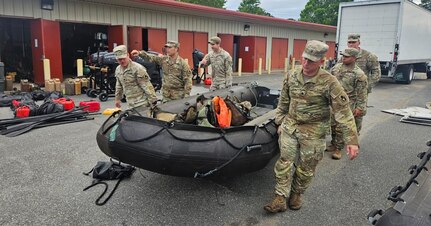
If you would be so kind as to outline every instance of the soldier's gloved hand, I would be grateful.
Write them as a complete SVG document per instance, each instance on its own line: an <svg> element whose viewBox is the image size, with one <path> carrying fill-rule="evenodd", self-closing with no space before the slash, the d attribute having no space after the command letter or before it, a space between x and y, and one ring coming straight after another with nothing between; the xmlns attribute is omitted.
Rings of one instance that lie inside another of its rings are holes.
<svg viewBox="0 0 431 226"><path fill-rule="evenodd" d="M354 112L352 112L354 117L358 117L362 116L362 110L361 110L357 108L352 111Z"/></svg>
<svg viewBox="0 0 431 226"><path fill-rule="evenodd" d="M139 55L139 51L137 50L132 50L132 52L130 53L133 57L137 57Z"/></svg>

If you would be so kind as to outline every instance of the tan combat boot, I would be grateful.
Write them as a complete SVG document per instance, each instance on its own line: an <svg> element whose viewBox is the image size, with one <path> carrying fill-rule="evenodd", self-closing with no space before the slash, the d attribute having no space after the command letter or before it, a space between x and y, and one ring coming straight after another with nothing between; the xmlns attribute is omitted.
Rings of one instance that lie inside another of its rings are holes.
<svg viewBox="0 0 431 226"><path fill-rule="evenodd" d="M294 193L292 192L290 196L289 203L289 208L293 210L299 210L302 206L302 201L301 194L299 193Z"/></svg>
<svg viewBox="0 0 431 226"><path fill-rule="evenodd" d="M264 208L267 212L272 213L283 212L287 210L286 198L284 196L278 195L276 194L271 203L265 206L264 207Z"/></svg>
<svg viewBox="0 0 431 226"><path fill-rule="evenodd" d="M335 145L331 144L329 146L328 144L325 150L327 152L332 152L336 149Z"/></svg>
<svg viewBox="0 0 431 226"><path fill-rule="evenodd" d="M341 157L342 155L340 150L339 149L335 149L335 150L332 154L332 159L338 160L342 158Z"/></svg>

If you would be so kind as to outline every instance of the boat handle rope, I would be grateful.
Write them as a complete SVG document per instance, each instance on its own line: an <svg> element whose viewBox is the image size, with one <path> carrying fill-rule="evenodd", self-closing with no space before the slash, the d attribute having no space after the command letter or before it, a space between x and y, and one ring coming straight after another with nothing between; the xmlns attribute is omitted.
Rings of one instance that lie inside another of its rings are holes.
<svg viewBox="0 0 431 226"><path fill-rule="evenodd" d="M221 130L221 132L218 137L203 139L198 139L182 138L177 136L171 131L170 131L169 127L172 127L172 123L167 123L159 130L155 133L147 137L142 138L137 140L133 140L129 139L123 135L124 136L122 136L125 141L133 143L145 141L150 139L156 136L164 130L166 130L174 139L182 141L191 142L204 142L217 140L222 139L230 146L235 149L238 150L242 148L241 146L236 146L226 138L226 134L225 130ZM252 135L252 138L256 134L259 127L256 124L254 131ZM275 136L268 131L270 130L265 129L263 130L272 136L270 137L274 137ZM272 141L258 144L252 144L255 145L263 145L271 143L271 142ZM124 132L120 126L118 131L122 134L124 134Z"/></svg>
<svg viewBox="0 0 431 226"><path fill-rule="evenodd" d="M125 141L133 143L145 141L150 139L156 136L165 130L175 139L182 141L193 142L203 142L212 141L220 139L223 139L228 145L237 150L244 148L236 146L226 138L226 131L222 129L218 137L203 139L198 139L182 138L177 136L171 132L169 128L175 127L175 122L170 122L163 125L161 129L149 136L136 140L127 139L124 135L123 138ZM106 134L110 129L120 122L121 119L128 116L128 111L122 114L118 111L113 113L104 123L101 128L104 128L106 124L111 118L117 116L115 115L121 114L116 121L109 126L103 130L102 134ZM264 124L263 130L272 137L275 137L275 134L272 134ZM256 125L254 128L254 131L252 135L252 140L253 142L255 137L259 126ZM264 145L272 142L264 142L266 143L254 144L251 143L247 145ZM121 134L124 134L121 125L118 129ZM270 123L276 123L272 119Z"/></svg>
<svg viewBox="0 0 431 226"><path fill-rule="evenodd" d="M102 125L102 134L104 135L114 126L119 123L119 122L122 118L126 116L126 113L122 114L109 126L105 129L105 126L110 119L121 113L121 111L116 111L110 115L106 121L105 119L105 121Z"/></svg>
<svg viewBox="0 0 431 226"><path fill-rule="evenodd" d="M125 117L129 116L129 112L132 111L136 113L140 116L142 117L142 115L134 108L128 110L122 114L121 115L121 110L118 110L112 113L108 118L102 125L102 134L104 135L114 126L119 123L120 120L124 117ZM113 123L107 128L105 130L105 126L109 120L113 117L118 116L116 115L120 114L120 117Z"/></svg>
<svg viewBox="0 0 431 226"><path fill-rule="evenodd" d="M244 145L233 157L226 162L219 166L205 173L203 173L195 172L194 177L195 178L203 178L213 174L214 173L220 170L237 158L246 148L247 150L249 145ZM252 144L254 141L257 133L258 127L259 126L255 126L255 127L250 143Z"/></svg>

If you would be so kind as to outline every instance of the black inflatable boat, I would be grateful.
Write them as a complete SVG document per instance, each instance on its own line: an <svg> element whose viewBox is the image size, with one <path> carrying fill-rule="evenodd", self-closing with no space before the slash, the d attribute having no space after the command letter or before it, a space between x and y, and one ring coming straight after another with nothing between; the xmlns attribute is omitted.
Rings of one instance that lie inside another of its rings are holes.
<svg viewBox="0 0 431 226"><path fill-rule="evenodd" d="M270 160L278 153L278 137L274 120L275 110L278 100L279 92L257 85L248 84L240 86L234 86L228 89L219 90L203 94L203 96L209 99L215 96L224 97L228 96L237 98L241 101L249 101L252 105L253 119L242 126L234 126L222 129L206 127L190 124L180 123L172 121L168 122L145 116L144 112L139 113L129 110L120 114L115 114L106 120L98 132L97 141L100 148L105 154L122 162L130 164L143 169L167 175L191 177L203 177L211 175L236 175L259 170L265 167ZM165 112L179 113L196 104L197 95L180 100L172 101L157 107Z"/></svg>

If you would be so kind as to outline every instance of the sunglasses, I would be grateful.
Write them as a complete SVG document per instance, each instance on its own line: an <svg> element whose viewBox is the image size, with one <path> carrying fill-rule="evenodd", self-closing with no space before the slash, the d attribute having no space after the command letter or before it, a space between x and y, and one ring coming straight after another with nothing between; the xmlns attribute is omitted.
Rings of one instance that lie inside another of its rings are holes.
<svg viewBox="0 0 431 226"><path fill-rule="evenodd" d="M348 44L353 44L357 43L357 41L349 41Z"/></svg>

